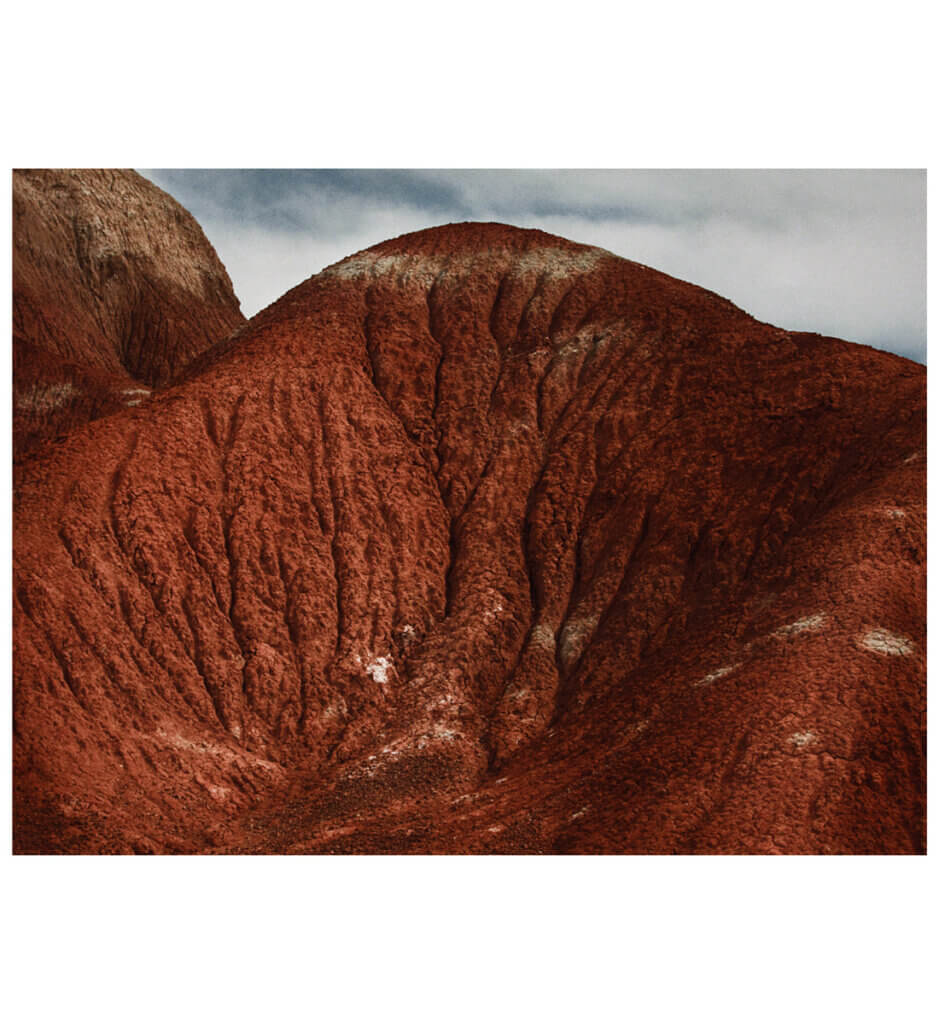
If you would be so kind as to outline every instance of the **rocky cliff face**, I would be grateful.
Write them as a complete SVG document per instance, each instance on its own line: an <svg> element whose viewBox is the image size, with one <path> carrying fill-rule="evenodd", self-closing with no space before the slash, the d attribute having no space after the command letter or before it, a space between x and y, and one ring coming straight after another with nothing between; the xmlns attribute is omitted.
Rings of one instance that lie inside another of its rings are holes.
<svg viewBox="0 0 939 1024"><path fill-rule="evenodd" d="M94 418L146 400L152 390L165 386L187 363L244 322L227 273L195 220L171 197L133 171L22 170L13 172L13 224L14 450L18 452Z"/></svg>
<svg viewBox="0 0 939 1024"><path fill-rule="evenodd" d="M15 842L20 851L915 852L923 850L925 618L925 369L891 354L760 324L722 298L606 253L541 233L488 224L461 224L402 237L351 257L298 286L198 364L184 382L23 461L15 470Z"/></svg>

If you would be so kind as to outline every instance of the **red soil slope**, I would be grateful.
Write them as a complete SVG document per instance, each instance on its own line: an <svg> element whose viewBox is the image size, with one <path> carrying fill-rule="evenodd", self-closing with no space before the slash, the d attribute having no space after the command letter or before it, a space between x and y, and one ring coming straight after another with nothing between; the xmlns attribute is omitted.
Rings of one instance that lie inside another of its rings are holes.
<svg viewBox="0 0 939 1024"><path fill-rule="evenodd" d="M921 852L924 844L925 508L924 368L892 354L758 323L722 298L633 263L541 233L490 224L462 224L401 237L349 258L289 292L172 389L21 460L15 478L15 843L18 851L815 853Z"/></svg>
<svg viewBox="0 0 939 1024"><path fill-rule="evenodd" d="M14 451L18 453L94 418L145 401L153 389L167 385L182 367L244 322L227 273L195 220L171 197L133 171L22 170L13 172L13 223Z"/></svg>

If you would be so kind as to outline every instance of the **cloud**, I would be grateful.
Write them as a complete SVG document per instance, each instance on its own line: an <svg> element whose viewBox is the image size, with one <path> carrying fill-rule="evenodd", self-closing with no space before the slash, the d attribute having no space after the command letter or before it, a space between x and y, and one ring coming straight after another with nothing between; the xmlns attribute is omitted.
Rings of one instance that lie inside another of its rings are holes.
<svg viewBox="0 0 939 1024"><path fill-rule="evenodd" d="M252 314L328 264L379 241L420 228L463 220L496 220L544 230L605 248L722 294L758 318L789 329L816 331L888 349L921 361L926 361L925 171L823 171L327 170L143 171L185 205L201 223L229 271L246 314Z"/></svg>

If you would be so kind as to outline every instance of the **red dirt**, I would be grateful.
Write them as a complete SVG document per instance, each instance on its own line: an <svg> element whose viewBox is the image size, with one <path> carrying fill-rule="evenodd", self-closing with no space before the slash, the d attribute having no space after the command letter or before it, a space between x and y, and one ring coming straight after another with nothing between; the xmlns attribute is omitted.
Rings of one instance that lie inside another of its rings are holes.
<svg viewBox="0 0 939 1024"><path fill-rule="evenodd" d="M644 267L546 234L491 224L460 224L401 237L348 259L303 283L194 365L185 380L142 405L92 423L18 461L14 497L14 847L21 852L336 852L917 853L924 850L925 513L925 368L889 353L758 323L724 299Z"/></svg>
<svg viewBox="0 0 939 1024"><path fill-rule="evenodd" d="M16 454L98 417L146 400L151 390L166 386L187 363L244 322L227 273L197 223L175 200L132 170L20 170L13 173L13 225L14 450Z"/></svg>

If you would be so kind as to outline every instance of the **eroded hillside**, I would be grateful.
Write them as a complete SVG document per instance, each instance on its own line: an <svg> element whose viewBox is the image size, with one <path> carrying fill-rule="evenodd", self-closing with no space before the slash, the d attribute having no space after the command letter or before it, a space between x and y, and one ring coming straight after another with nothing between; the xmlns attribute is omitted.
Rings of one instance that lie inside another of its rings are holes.
<svg viewBox="0 0 939 1024"><path fill-rule="evenodd" d="M925 668L925 369L884 352L760 324L723 299L640 265L548 235L491 224L463 224L407 235L349 258L306 281L194 364L184 381L19 462L14 485L15 842L21 851L502 852L916 852L924 848L922 726Z"/></svg>
<svg viewBox="0 0 939 1024"><path fill-rule="evenodd" d="M98 417L147 400L153 390L167 385L189 362L245 322L227 273L196 221L175 200L135 172L118 170L18 170L13 172L13 280L14 452L19 453Z"/></svg>

